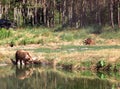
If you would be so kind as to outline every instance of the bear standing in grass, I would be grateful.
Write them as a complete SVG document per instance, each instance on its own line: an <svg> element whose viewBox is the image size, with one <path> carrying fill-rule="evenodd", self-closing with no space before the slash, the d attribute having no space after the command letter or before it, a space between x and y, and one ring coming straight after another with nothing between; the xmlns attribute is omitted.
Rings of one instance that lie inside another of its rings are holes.
<svg viewBox="0 0 120 89"><path fill-rule="evenodd" d="M23 61L25 65L30 61L32 61L32 57L31 56L27 51L21 50L17 50L15 55L16 61L16 65L17 65L19 60L21 66L22 64Z"/></svg>

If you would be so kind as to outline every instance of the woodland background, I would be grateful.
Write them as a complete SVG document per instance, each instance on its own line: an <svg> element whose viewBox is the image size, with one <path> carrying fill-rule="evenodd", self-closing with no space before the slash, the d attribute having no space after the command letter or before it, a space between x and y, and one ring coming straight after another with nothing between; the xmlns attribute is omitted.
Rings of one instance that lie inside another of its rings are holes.
<svg viewBox="0 0 120 89"><path fill-rule="evenodd" d="M17 23L17 26L39 26L54 27L59 24L63 26L61 27L73 27L78 28L92 25L103 26L108 25L114 28L115 26L120 27L120 1L118 0L0 0L0 18L9 19Z"/></svg>

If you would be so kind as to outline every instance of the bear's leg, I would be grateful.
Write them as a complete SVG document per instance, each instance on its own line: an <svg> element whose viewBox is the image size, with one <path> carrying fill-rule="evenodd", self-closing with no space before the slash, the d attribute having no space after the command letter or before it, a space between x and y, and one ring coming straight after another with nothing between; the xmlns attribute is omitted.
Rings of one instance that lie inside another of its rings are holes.
<svg viewBox="0 0 120 89"><path fill-rule="evenodd" d="M27 60L24 60L25 67L27 64Z"/></svg>
<svg viewBox="0 0 120 89"><path fill-rule="evenodd" d="M20 65L22 65L22 60L20 60Z"/></svg>

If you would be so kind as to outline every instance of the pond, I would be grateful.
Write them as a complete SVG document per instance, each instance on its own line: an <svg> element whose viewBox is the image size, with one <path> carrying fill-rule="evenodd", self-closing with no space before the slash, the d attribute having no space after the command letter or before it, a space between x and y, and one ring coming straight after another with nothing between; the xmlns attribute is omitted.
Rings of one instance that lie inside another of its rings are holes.
<svg viewBox="0 0 120 89"><path fill-rule="evenodd" d="M43 67L39 66L30 66L26 67L6 66L1 66L0 69L0 89L118 89L120 88L119 83L119 73L114 74L112 73L108 73L108 74L100 72L98 73L90 71L67 71L59 69Z"/></svg>

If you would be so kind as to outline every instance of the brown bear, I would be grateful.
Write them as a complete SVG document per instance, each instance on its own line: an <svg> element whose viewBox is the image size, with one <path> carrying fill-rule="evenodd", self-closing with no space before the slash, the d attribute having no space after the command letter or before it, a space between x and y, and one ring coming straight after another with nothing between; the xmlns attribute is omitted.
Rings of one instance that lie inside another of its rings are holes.
<svg viewBox="0 0 120 89"><path fill-rule="evenodd" d="M94 45L95 43L95 42L92 38L88 38L84 41L85 45Z"/></svg>
<svg viewBox="0 0 120 89"><path fill-rule="evenodd" d="M28 63L30 62L28 61L32 61L32 58L30 54L29 53L29 52L22 50L17 50L15 55L16 61L16 65L17 65L19 60L21 66L23 61L25 65Z"/></svg>

